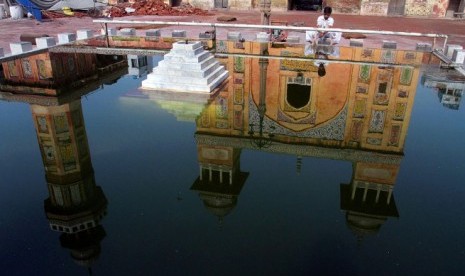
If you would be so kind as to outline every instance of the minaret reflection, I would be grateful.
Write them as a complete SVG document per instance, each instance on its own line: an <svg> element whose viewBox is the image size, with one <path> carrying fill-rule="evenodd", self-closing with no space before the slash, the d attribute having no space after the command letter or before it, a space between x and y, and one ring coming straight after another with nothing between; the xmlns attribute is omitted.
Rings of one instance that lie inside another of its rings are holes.
<svg viewBox="0 0 465 276"><path fill-rule="evenodd" d="M200 169L200 174L191 187L191 190L198 192L201 199L206 209L218 218L219 227L222 228L224 218L234 209L237 204L238 197L249 173L240 171L240 158L241 150L230 147L214 147L207 145L197 144Z"/></svg>
<svg viewBox="0 0 465 276"><path fill-rule="evenodd" d="M375 162L353 162L353 176L350 184L340 184L340 201L341 209L346 212L346 221L348 226L354 233L361 242L365 236L376 234L389 217L400 217L393 196L393 191L400 165L401 158L396 159L394 158L389 159L383 158Z"/></svg>
<svg viewBox="0 0 465 276"><path fill-rule="evenodd" d="M254 54L270 53L268 57L250 58L232 55L221 60L232 74L227 90L223 90L207 106L198 118L196 137L200 167L200 179L205 179L205 169L214 161L229 159L233 151L245 149L259 150L296 156L296 168L297 174L304 170L303 159L309 157L349 161L353 168L352 177L340 189L341 208L345 213L348 227L360 237L362 233L372 233L377 231L389 217L399 217L393 192L403 156L404 146L419 77L419 67L424 53L389 49L368 49L353 47L338 47L337 54L328 59L325 68L326 75L322 78L316 58L299 59L299 48L268 48L266 52L261 46L254 45L249 48ZM334 61L334 56L341 58L342 62ZM207 154L202 149L215 149ZM262 143L253 143L260 137ZM234 43L227 46L234 49ZM281 55L278 59L271 55ZM211 159L206 162L205 156Z"/></svg>
<svg viewBox="0 0 465 276"><path fill-rule="evenodd" d="M250 173L241 171L240 161L241 149L229 145L219 146L197 142L197 154L199 165L199 176L191 186L191 190L198 192L199 196L203 203L206 209L218 219L218 227L222 229L225 217L230 214L237 204L239 195ZM214 125L220 130L229 131L229 113L231 100L229 90L231 85L227 84L220 87L214 96L203 109L196 120L197 127ZM242 128L241 133L245 132Z"/></svg>
<svg viewBox="0 0 465 276"><path fill-rule="evenodd" d="M49 198L44 201L44 208L52 230L61 232L60 241L62 246L70 250L72 258L79 264L88 267L97 259L100 253L100 242L105 236L105 232L100 222L106 213L108 202L100 186L96 186L80 99L58 106L51 106L31 105L31 110L44 166L46 179L49 193Z"/></svg>
<svg viewBox="0 0 465 276"><path fill-rule="evenodd" d="M90 269L91 264L100 256L100 243L106 234L100 223L106 213L108 203L101 187L96 185L81 104L81 97L100 88L105 84L111 84L127 73L127 63L123 57L76 53L51 53L47 52L29 56L25 59L8 61L2 65L5 70L5 82L1 84L2 91L10 91L1 95L3 100L29 103L43 163L49 196L44 202L44 208L51 229L61 233L60 242L63 247L69 249L74 262ZM19 64L26 65L21 73Z"/></svg>
<svg viewBox="0 0 465 276"><path fill-rule="evenodd" d="M239 194L249 174L240 170L240 159L241 149L229 146L217 146L205 145L198 141L197 145L198 151L198 158L200 169L199 177L192 186L191 189L198 192L206 208L218 218L220 228L222 227L224 217L231 212L236 205ZM204 109L197 122L197 126L210 125L211 117L214 117L215 125L220 129L229 129L229 113L231 103L233 103L234 114L241 118L235 117L236 129L244 134L244 125L242 112L244 107L243 88L241 92L243 94L231 99L230 94L231 86L235 86L234 80L229 80L229 85L224 88L227 90L220 91L217 96L215 101ZM251 122L247 133L251 139L251 143L256 147L261 148L266 147L271 143L272 133L265 133L263 122L266 111L266 88L267 70L269 62L267 58L268 54L268 43L260 43L259 46L260 55L264 57L259 59L259 77L260 89L258 109L259 117L257 126L255 122ZM237 71L241 71L245 64L241 64L240 68L236 67ZM258 133L254 132L258 126ZM241 87L245 83L240 83Z"/></svg>

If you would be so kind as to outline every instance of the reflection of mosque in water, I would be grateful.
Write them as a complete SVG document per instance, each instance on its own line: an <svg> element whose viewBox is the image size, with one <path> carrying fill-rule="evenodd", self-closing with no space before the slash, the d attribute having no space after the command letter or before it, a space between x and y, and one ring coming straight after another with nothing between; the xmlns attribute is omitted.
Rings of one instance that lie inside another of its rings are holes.
<svg viewBox="0 0 465 276"><path fill-rule="evenodd" d="M76 263L86 267L90 270L90 265L100 256L100 243L106 234L100 222L106 213L107 201L102 189L96 185L93 170L81 104L81 96L98 89L103 83L112 83L121 76L127 73L126 62L121 63L121 57L87 55L79 62L80 56L68 55L56 55L52 57L42 54L28 58L28 60L39 60L51 58L54 65L48 68L50 77L47 88L39 83L36 87L23 80L25 68L15 67L24 65L24 61L20 64L13 61L7 63L6 67L17 71L18 78L7 69L6 74L7 82L1 85L3 89L13 90L19 94L2 93L2 99L10 101L24 102L30 104L34 124L45 170L45 176L50 197L44 201L44 208L51 229L61 233L60 240L61 246L70 250L71 256ZM75 83L81 82L81 87L73 89L68 88L64 89L53 79L61 79L62 74L65 79ZM56 64L63 62L68 65L81 63L82 67L69 71L57 70ZM55 95L64 94L61 96L32 96L30 92L34 93ZM40 80L40 72L33 70ZM74 74L76 69L81 74Z"/></svg>
<svg viewBox="0 0 465 276"><path fill-rule="evenodd" d="M444 107L455 110L459 109L462 96L465 89L465 78L461 75L456 75L449 72L446 76L442 76L436 72L436 74L425 73L422 78L421 83L426 87L433 88L438 94L438 100Z"/></svg>
<svg viewBox="0 0 465 276"><path fill-rule="evenodd" d="M318 73L318 66L313 60L273 58L248 58L238 55L233 55L220 59L230 72L229 83L217 93L198 118L196 136L200 174L191 189L198 191L206 207L220 217L228 213L237 202L237 198L248 174L240 171L240 154L243 149L253 149L295 155L297 160L296 167L300 170L303 157L328 158L353 162L353 174L349 184L341 184L341 209L345 210L348 226L357 233L375 233L387 219L398 215L393 195L393 191L403 154L403 149L417 85L422 53L382 49L340 48L340 59L356 62L336 62L328 59L325 64L326 75L322 78ZM262 53L279 51L278 56L299 56L299 50L261 49ZM259 47L251 46L253 52Z"/></svg>
<svg viewBox="0 0 465 276"><path fill-rule="evenodd" d="M38 140L45 169L47 184L50 197L44 201L45 210L51 229L62 233L60 240L62 246L69 249L73 258L77 263L88 266L97 258L100 252L100 241L105 237L105 232L100 223L106 212L107 201L102 190L95 182L80 100L80 99L58 106L50 106L30 105L37 133Z"/></svg>
<svg viewBox="0 0 465 276"><path fill-rule="evenodd" d="M148 72L152 70L153 66L153 58L149 56L137 55L127 55L128 69L128 74L132 76L134 77L132 78L139 78L141 77Z"/></svg>

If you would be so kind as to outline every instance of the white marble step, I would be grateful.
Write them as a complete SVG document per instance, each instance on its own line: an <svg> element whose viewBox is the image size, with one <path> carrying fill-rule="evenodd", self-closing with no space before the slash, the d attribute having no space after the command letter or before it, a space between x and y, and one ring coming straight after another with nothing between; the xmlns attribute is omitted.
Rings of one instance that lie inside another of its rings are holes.
<svg viewBox="0 0 465 276"><path fill-rule="evenodd" d="M165 83L146 83L146 79L142 83L142 88L149 89L169 91L186 92L206 93L210 93L215 88L223 81L228 78L229 74L227 71L224 71L216 77L210 84L199 85L189 84L183 84L177 83L179 84Z"/></svg>
<svg viewBox="0 0 465 276"><path fill-rule="evenodd" d="M177 50L181 49L188 50L195 50L199 48L203 49L202 43L198 41L194 41L193 43L192 41L188 43L178 42L173 44L172 47L173 50Z"/></svg>
<svg viewBox="0 0 465 276"><path fill-rule="evenodd" d="M207 67L211 64L217 62L217 60L211 54L211 56L199 63L170 63L164 62L164 60L160 61L157 67L155 68L160 68L159 70L165 71L168 70L172 69L177 70L186 70L184 71L191 70L201 70Z"/></svg>
<svg viewBox="0 0 465 276"><path fill-rule="evenodd" d="M220 66L217 68L207 77L208 83L210 83L216 79L217 77L221 75L225 72L227 72L224 68L223 66Z"/></svg>
<svg viewBox="0 0 465 276"><path fill-rule="evenodd" d="M213 80L225 70L223 66L215 66L216 68L210 72L210 74L203 77L198 77L188 76L187 74L183 75L179 75L175 76L176 75L158 74L149 74L146 79L151 82L162 82L166 83L187 84L198 85L209 84Z"/></svg>
<svg viewBox="0 0 465 276"><path fill-rule="evenodd" d="M180 55L171 53L165 54L163 61L165 61L165 63L171 63L169 64L176 63L197 63L201 62L211 56L211 53L204 51L196 55Z"/></svg>
<svg viewBox="0 0 465 276"><path fill-rule="evenodd" d="M164 68L163 71L166 68L170 68L178 70L201 70L206 67L215 62L218 62L213 55L212 55L200 62L184 63L168 63L163 60L161 60L156 68Z"/></svg>
<svg viewBox="0 0 465 276"><path fill-rule="evenodd" d="M177 49L173 48L169 53L170 54L180 56L192 57L201 54L199 53L207 52L202 48L200 47L193 50Z"/></svg>
<svg viewBox="0 0 465 276"><path fill-rule="evenodd" d="M211 63L211 64L202 70L186 70L179 68L181 69L176 70L172 68L161 68L157 67L157 68L153 70L153 74L150 75L156 75L160 76L164 78L171 77L191 77L202 78L206 77L212 73L215 69L221 65L218 63Z"/></svg>

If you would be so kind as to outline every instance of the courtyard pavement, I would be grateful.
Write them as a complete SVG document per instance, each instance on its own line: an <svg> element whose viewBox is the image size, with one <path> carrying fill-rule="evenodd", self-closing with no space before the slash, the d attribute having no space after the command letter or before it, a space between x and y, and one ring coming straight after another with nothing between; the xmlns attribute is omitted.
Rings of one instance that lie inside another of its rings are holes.
<svg viewBox="0 0 465 276"><path fill-rule="evenodd" d="M335 21L335 28L362 30L392 31L443 34L448 35L448 44L457 44L465 47L465 20L459 19L404 17L364 16L359 15L333 14ZM86 17L68 17L39 22L33 19L24 18L15 20L10 18L0 19L0 49L2 47L6 56L10 53L10 43L20 41L21 34L44 34L55 37L60 33L76 32L81 29L89 29L97 33L103 28L102 24L93 22L94 18ZM261 17L259 11L245 11L213 10L206 16L193 15L189 16L129 16L117 18L113 20L132 20L155 21L184 22L222 23L239 24L260 24ZM321 13L312 11L284 11L271 13L271 20L286 22L289 25L315 27L317 18ZM367 34L364 43L366 45L381 45L383 40L397 41L398 48L415 48L416 42L424 42L433 44L433 38L415 37L404 37L388 35ZM165 26L162 30L163 37L173 30L185 29L190 37L198 37L198 33L206 31L207 27L175 26ZM217 38L224 39L229 31L240 31L245 39L255 39L258 30L227 28L222 28L217 31ZM149 26L109 24L111 28L134 27L140 30ZM216 19L222 16L234 17L236 21L220 22ZM299 36L304 43L304 33L290 31L289 35ZM435 45L436 49L442 47L444 40L438 38ZM349 43L348 39L343 39L340 44L345 46ZM151 26L158 28L159 26Z"/></svg>

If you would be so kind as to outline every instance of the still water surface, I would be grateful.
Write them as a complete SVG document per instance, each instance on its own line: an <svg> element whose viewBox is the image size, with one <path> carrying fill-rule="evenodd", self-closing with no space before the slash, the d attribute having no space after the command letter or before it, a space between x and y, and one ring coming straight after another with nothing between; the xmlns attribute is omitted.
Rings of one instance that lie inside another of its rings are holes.
<svg viewBox="0 0 465 276"><path fill-rule="evenodd" d="M52 230L50 214L55 208L44 201L53 197L58 205L67 198L58 199L46 177L47 163L46 143L38 143L39 128L33 123L43 114L56 112L22 102L0 101L0 170L1 180L0 207L0 265L3 275L84 275L91 271L94 275L259 275L406 275L459 275L464 273L463 262L465 258L464 213L465 146L464 107L449 108L440 103L438 91L425 85L421 74L412 100L399 123L404 131L397 142L400 147L378 147L363 142L367 137L362 135L359 145L349 136L351 123L343 123L343 137L333 130L319 132L291 131L301 126L282 116L292 114L295 122L302 113L292 112L282 115L279 122L274 121L280 100L267 93L265 115L259 112L260 92L258 73L242 76L252 92L235 99L238 90L228 86L211 99L181 99L140 90L142 78L124 75L113 84L104 84L97 90L67 105L78 114L82 112L83 124L76 123L74 131L87 141L88 147L81 148L88 161L82 163L81 181L102 192L103 211L96 227L72 235ZM319 112L328 118L340 117L340 111L357 96L350 89L340 88L331 112ZM351 200L351 189L360 178L375 184L363 201L364 189L359 189ZM316 118L309 122L313 128L325 123ZM379 199L375 203L377 184L382 183ZM329 64L325 78L334 81ZM224 168L221 181L215 168ZM324 105L322 90L311 95L319 94L320 103ZM263 119L264 133L259 134L260 119ZM356 119L349 107L347 119ZM337 103L339 93L348 93ZM208 167L213 166L211 182ZM234 170L231 183L228 170Z"/></svg>

